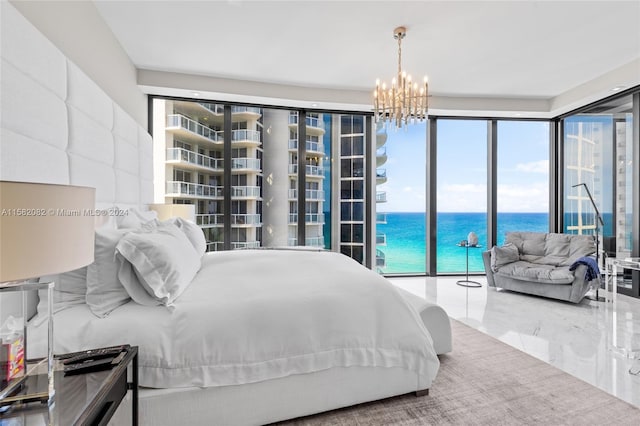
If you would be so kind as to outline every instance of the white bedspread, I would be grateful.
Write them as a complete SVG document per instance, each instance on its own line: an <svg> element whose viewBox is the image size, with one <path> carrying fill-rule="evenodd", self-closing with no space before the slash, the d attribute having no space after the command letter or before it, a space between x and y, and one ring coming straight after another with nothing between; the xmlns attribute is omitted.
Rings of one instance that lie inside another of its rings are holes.
<svg viewBox="0 0 640 426"><path fill-rule="evenodd" d="M282 250L244 250L205 254L203 265L193 282L177 301L172 311L162 306L152 307L129 303L117 309L106 318L98 319L83 305L55 315L56 352L126 343L139 346L140 382L142 386L164 388L197 386L204 387L250 383L296 374L315 372L337 366L400 367L416 373L416 389L428 389L440 366L428 332L417 314L387 280L345 256L336 253Z"/></svg>

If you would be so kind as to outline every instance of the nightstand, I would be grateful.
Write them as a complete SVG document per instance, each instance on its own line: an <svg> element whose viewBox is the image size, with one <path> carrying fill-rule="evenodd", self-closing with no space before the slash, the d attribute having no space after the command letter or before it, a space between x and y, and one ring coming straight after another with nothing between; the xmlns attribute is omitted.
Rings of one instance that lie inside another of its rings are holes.
<svg viewBox="0 0 640 426"><path fill-rule="evenodd" d="M55 396L52 404L47 407L46 403L36 402L12 407L5 413L0 414L0 419L16 419L19 424L72 425L106 425L118 407L128 390L132 390L132 425L138 425L138 346L133 346L128 349L126 354L118 365L109 370L68 376L64 376L63 371L54 371Z"/></svg>

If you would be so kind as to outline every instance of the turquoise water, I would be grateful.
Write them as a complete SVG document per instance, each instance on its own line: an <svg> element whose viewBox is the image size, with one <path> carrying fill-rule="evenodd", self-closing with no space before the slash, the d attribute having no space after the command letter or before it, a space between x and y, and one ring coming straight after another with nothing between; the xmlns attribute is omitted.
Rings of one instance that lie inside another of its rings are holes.
<svg viewBox="0 0 640 426"><path fill-rule="evenodd" d="M468 233L472 231L477 234L480 248L469 248L469 272L484 272L481 254L486 249L486 213L437 213L437 273L464 273L466 266L466 249L455 245L467 238ZM386 233L387 246L377 246L385 253L386 263L383 273L424 273L426 253L425 234L425 213L387 213L387 224L377 224L378 233ZM548 213L499 213L497 217L498 231L498 245L503 244L505 233L509 231L525 231L548 232Z"/></svg>

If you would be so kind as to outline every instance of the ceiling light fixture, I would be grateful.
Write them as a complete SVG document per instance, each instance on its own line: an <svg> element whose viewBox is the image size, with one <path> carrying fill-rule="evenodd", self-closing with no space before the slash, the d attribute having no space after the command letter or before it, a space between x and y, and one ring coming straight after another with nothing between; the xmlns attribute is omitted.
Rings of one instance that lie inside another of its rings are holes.
<svg viewBox="0 0 640 426"><path fill-rule="evenodd" d="M395 122L396 128L401 128L412 120L422 121L426 118L428 111L428 80L426 76L424 78L423 86L418 89L418 83L412 83L412 77L402 70L401 57L401 44L402 40L406 35L406 27L397 27L394 31L394 37L398 42L398 71L397 76L392 79L391 86L388 90L385 82L380 85L380 80L376 80L376 88L374 92L374 104L375 118L376 122L381 121L386 122Z"/></svg>

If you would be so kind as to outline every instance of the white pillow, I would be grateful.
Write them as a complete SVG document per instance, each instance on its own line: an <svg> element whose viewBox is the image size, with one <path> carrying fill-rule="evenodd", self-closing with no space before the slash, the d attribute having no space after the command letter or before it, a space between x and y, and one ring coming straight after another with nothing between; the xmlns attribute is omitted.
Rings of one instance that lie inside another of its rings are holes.
<svg viewBox="0 0 640 426"><path fill-rule="evenodd" d="M53 281L55 284L53 291L53 314L73 306L85 304L87 289L86 278L87 280L87 266L79 269L51 276L41 277L39 282L49 282ZM46 314L48 307L48 290L38 290L39 300L37 312Z"/></svg>
<svg viewBox="0 0 640 426"><path fill-rule="evenodd" d="M157 213L154 211L142 211L134 208L130 208L125 212L127 213L121 216L117 216L116 220L117 228L120 229L138 229L144 225L153 222L157 221Z"/></svg>
<svg viewBox="0 0 640 426"><path fill-rule="evenodd" d="M166 221L161 223L154 229L142 229L130 232L120 240L116 248L119 267L119 278L130 296L137 302L143 304L159 304L170 306L176 298L180 296L192 281L201 266L201 254L197 252L185 234L175 225ZM148 297L142 292L141 288L147 293ZM127 261L131 266L126 265Z"/></svg>
<svg viewBox="0 0 640 426"><path fill-rule="evenodd" d="M495 246L491 249L491 268L493 272L497 272L499 268L507 264L514 262L519 261L519 254L518 249L513 243L509 243L501 247Z"/></svg>
<svg viewBox="0 0 640 426"><path fill-rule="evenodd" d="M207 244L204 234L203 230L195 223L185 219L179 217L175 217L168 220L169 222L174 224L184 233L191 243L198 254L202 256L206 252Z"/></svg>
<svg viewBox="0 0 640 426"><path fill-rule="evenodd" d="M99 228L95 234L95 261L87 267L87 287L86 302L94 314L99 317L105 317L116 308L128 302L130 299L129 295L118 279L118 273L119 265L116 261L115 256L115 250L116 246L122 237L132 230L130 229L121 229Z"/></svg>

